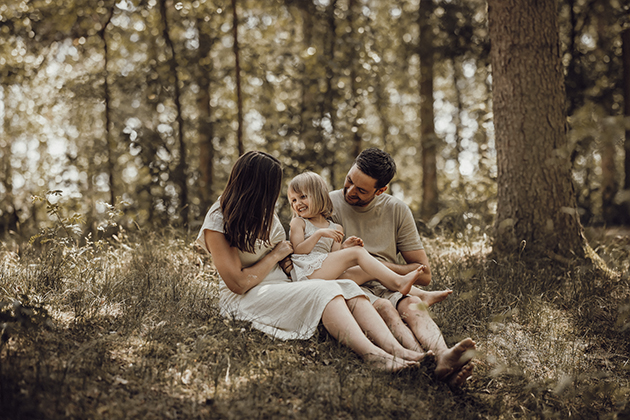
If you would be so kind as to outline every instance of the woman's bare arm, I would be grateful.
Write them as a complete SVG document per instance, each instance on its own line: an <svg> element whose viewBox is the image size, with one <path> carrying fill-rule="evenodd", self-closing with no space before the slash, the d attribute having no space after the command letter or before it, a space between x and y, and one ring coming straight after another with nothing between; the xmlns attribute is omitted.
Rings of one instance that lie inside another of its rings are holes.
<svg viewBox="0 0 630 420"><path fill-rule="evenodd" d="M224 234L216 231L208 230L204 230L204 237L206 246L211 253L216 268L227 287L233 292L239 294L243 294L260 283L269 273L277 263L292 252L292 247L289 241L281 241L274 249L255 264L247 268L243 268L239 257L237 248L230 246Z"/></svg>

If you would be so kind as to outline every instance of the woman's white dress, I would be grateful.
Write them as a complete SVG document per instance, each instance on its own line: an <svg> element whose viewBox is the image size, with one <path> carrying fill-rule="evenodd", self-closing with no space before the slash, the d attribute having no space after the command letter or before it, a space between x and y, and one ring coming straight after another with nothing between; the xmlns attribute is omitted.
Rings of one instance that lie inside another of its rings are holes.
<svg viewBox="0 0 630 420"><path fill-rule="evenodd" d="M235 293L229 290L221 278L219 287L219 303L221 315L251 322L254 328L279 339L308 339L314 334L326 305L337 296L342 296L347 299L365 295L356 283L350 280L314 280L298 282L292 282L277 264L261 283L241 295ZM238 252L243 268L254 265L275 247L280 242L286 239L286 232L275 214L270 237L271 245L264 247L261 240L257 245L254 253ZM224 233L224 221L220 203L216 201L207 213L196 242L207 251L204 235L205 229Z"/></svg>
<svg viewBox="0 0 630 420"><path fill-rule="evenodd" d="M323 262L331 251L334 242L332 238L322 237L318 241L310 253L306 254L292 254L293 270L291 274L293 281L298 281L309 280L308 278L313 272L321 267ZM319 228L315 226L307 219L302 218L305 223L304 239L307 239L315 233ZM329 222L329 228L334 228L334 222Z"/></svg>

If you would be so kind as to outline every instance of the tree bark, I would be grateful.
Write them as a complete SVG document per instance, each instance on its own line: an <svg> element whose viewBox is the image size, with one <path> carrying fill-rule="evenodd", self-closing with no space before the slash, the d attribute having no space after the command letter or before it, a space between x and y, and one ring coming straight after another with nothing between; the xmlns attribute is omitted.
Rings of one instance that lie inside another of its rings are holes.
<svg viewBox="0 0 630 420"><path fill-rule="evenodd" d="M104 85L105 125L105 138L107 146L108 160L107 158L108 180L110 195L110 203L113 207L115 204L116 191L115 184L115 174L116 146L111 133L111 115L110 96L108 80L109 73L108 72L108 45L106 37L106 29L110 22L113 15L114 6L111 6L108 15L99 32L99 36L103 43L104 65L103 80Z"/></svg>
<svg viewBox="0 0 630 420"><path fill-rule="evenodd" d="M434 58L433 37L430 20L434 9L433 0L422 0L419 7L418 22L420 32L418 50L420 58L420 126L421 141L422 191L421 219L428 220L438 212L437 163L437 147L439 141L435 133L434 124L433 94Z"/></svg>
<svg viewBox="0 0 630 420"><path fill-rule="evenodd" d="M243 105L241 84L239 51L238 30L238 18L236 0L232 0L233 24L233 50L235 61L235 79L237 99L237 120L238 124L237 133L237 147L240 157L244 152L244 147L242 135L243 125Z"/></svg>
<svg viewBox="0 0 630 420"><path fill-rule="evenodd" d="M493 78L493 105L497 155L498 183L497 212L494 251L507 254L517 250L559 254L565 256L573 254L583 255L583 241L582 228L577 215L575 194L573 190L566 127L564 82L560 55L556 0L488 0L488 20Z"/></svg>
<svg viewBox="0 0 630 420"><path fill-rule="evenodd" d="M199 33L198 68L197 82L199 86L199 91L196 97L196 102L199 114L198 139L199 144L200 190L201 201L200 205L203 212L209 207L214 199L213 190L214 164L214 148L213 144L214 128L212 121L212 111L210 106L211 86L210 76L213 70L210 52L213 40L208 31L210 30L209 25L205 25L204 18L197 18L197 28Z"/></svg>
<svg viewBox="0 0 630 420"><path fill-rule="evenodd" d="M170 72L173 78L174 94L173 100L176 108L176 118L178 129L179 155L178 159L174 172L174 182L179 188L180 214L184 226L188 224L188 188L186 172L186 164L187 156L183 128L184 124L183 119L181 103L181 95L179 83L179 77L177 69L177 57L175 49L170 36L166 6L166 0L160 0L160 10L163 22L163 36L166 44L171 53L169 62Z"/></svg>
<svg viewBox="0 0 630 420"><path fill-rule="evenodd" d="M620 207L621 213L621 224L630 225L630 29L626 29L621 33L622 41L623 81L624 114L626 125L624 144L624 181Z"/></svg>
<svg viewBox="0 0 630 420"><path fill-rule="evenodd" d="M624 115L626 120L630 119L630 29L627 29L622 32L622 49L623 71L623 85L624 107ZM625 156L624 161L625 175L623 188L626 190L630 190L630 129L627 121L626 124L625 139L624 144Z"/></svg>

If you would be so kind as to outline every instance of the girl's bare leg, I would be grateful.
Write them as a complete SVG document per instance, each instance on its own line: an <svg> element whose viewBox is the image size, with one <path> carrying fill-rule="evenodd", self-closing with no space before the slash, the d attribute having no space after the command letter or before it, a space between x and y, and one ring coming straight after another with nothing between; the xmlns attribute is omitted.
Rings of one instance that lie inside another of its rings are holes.
<svg viewBox="0 0 630 420"><path fill-rule="evenodd" d="M367 362L376 368L387 371L397 371L409 366L414 363L395 356L378 347L367 338L349 308L347 303L342 296L338 296L331 300L326 307L322 315L322 322L325 328L338 340L361 356ZM370 302L364 297L354 298L361 299Z"/></svg>
<svg viewBox="0 0 630 420"><path fill-rule="evenodd" d="M348 305L359 326L376 345L389 353L406 360L415 361L421 361L426 355L422 350L418 351L410 350L402 346L389 329L386 323L375 309L367 298L362 296L348 300Z"/></svg>
<svg viewBox="0 0 630 420"><path fill-rule="evenodd" d="M398 291L405 295L409 292L411 288L422 272L421 267L403 276L395 273L369 254L364 248L358 247L351 247L330 253L324 261L321 267L313 272L309 278L336 279L340 277L343 273L351 267L358 265L367 273L375 279L379 280L384 286L391 290Z"/></svg>

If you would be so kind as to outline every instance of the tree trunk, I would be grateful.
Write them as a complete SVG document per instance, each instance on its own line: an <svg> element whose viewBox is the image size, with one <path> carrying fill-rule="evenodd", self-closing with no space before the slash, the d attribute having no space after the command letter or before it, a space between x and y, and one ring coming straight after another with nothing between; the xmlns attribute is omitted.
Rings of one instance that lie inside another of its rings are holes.
<svg viewBox="0 0 630 420"><path fill-rule="evenodd" d="M186 164L187 156L183 128L184 124L183 119L181 103L181 95L179 83L179 77L177 69L177 58L175 49L170 36L166 6L166 0L160 0L160 10L163 22L163 36L166 44L171 53L169 62L170 72L173 78L174 94L173 100L176 108L176 118L178 129L179 155L174 172L174 182L179 188L180 214L184 227L188 222L188 188L186 172Z"/></svg>
<svg viewBox="0 0 630 420"><path fill-rule="evenodd" d="M572 185L565 112L565 93L560 53L556 4L556 0L488 0L488 19L493 77L493 105L497 155L498 187L496 228L494 248L496 252L508 254L517 250L537 251L568 256L572 254L583 255L583 241L582 228L577 215L576 200Z"/></svg>
<svg viewBox="0 0 630 420"><path fill-rule="evenodd" d="M211 205L214 198L213 194L214 156L214 148L213 143L214 131L210 103L210 75L213 71L210 53L213 40L209 33L210 27L206 25L203 18L197 18L197 27L199 34L198 69L197 82L199 86L199 90L196 97L196 101L199 114L198 139L199 145L200 188L201 208L203 212Z"/></svg>
<svg viewBox="0 0 630 420"><path fill-rule="evenodd" d="M624 145L625 156L624 157L624 166L625 174L624 178L622 202L623 219L623 223L627 225L630 224L630 127L628 121L630 118L630 29L626 29L621 33L622 41L623 78L624 115L626 120L626 125Z"/></svg>
<svg viewBox="0 0 630 420"><path fill-rule="evenodd" d="M615 202L615 197L618 191L619 184L617 178L617 171L615 162L616 150L614 138L606 133L601 139L601 165L602 213L604 221L608 225L614 225L619 223L619 210L618 206Z"/></svg>
<svg viewBox="0 0 630 420"><path fill-rule="evenodd" d="M326 61L326 86L327 88L322 108L321 119L329 119L331 129L330 134L327 134L325 128L320 126L322 142L322 168L329 168L331 185L333 190L337 188L336 181L336 172L334 163L334 152L329 150L328 142L331 136L335 136L335 125L334 92L333 83L334 71L330 64L334 62L335 52L335 46L337 42L335 14L335 10L337 6L337 0L332 0L326 11L328 23L327 41L324 46Z"/></svg>
<svg viewBox="0 0 630 420"><path fill-rule="evenodd" d="M354 43L350 43L350 55L349 60L350 74L351 82L350 80L351 97L350 102L354 112L353 117L354 121L352 129L353 133L352 143L353 143L354 156L358 156L362 150L362 141L359 129L359 125L357 122L360 118L360 98L357 94L358 89L357 80L358 54L354 46ZM354 21L356 9L356 5L355 0L349 0L348 4L347 23L351 29L349 37L352 40L355 35Z"/></svg>
<svg viewBox="0 0 630 420"><path fill-rule="evenodd" d="M107 161L108 177L108 181L110 193L110 203L113 207L115 204L116 191L115 184L115 177L116 145L112 137L111 130L111 117L110 96L108 80L108 45L106 37L106 29L113 15L114 7L112 6L109 11L108 15L99 32L99 35L103 43L104 63L103 81L104 85L105 127L105 136L106 140L108 157Z"/></svg>
<svg viewBox="0 0 630 420"><path fill-rule="evenodd" d="M306 62L302 64L301 85L301 101L300 118L299 137L308 151L313 150L316 143L322 141L320 133L314 124L315 120L319 119L318 112L318 107L320 99L319 92L316 56L309 55L305 60ZM299 8L302 18L302 36L305 50L315 46L313 17L315 16L316 8L312 2L299 3ZM302 153L296 152L296 159L302 161Z"/></svg>
<svg viewBox="0 0 630 420"><path fill-rule="evenodd" d="M244 147L242 135L243 125L243 105L241 85L239 52L238 29L238 18L236 0L232 0L233 24L233 50L235 61L235 79L237 99L237 120L238 124L237 133L237 147L240 157L244 152Z"/></svg>
<svg viewBox="0 0 630 420"><path fill-rule="evenodd" d="M430 20L434 9L433 0L422 0L419 7L418 22L420 32L418 50L420 58L420 131L421 139L422 191L421 219L428 220L438 212L437 170L436 165L438 139L435 133L434 124L433 95L433 75L434 58L433 37Z"/></svg>

